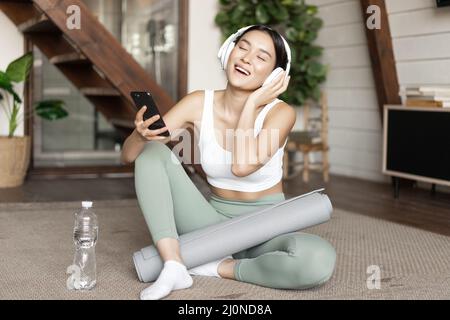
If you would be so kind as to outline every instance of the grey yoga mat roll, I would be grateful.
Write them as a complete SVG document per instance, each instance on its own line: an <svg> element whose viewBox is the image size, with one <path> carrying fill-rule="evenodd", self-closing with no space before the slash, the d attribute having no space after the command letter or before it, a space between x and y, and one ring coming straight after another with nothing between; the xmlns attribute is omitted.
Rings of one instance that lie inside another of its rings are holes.
<svg viewBox="0 0 450 320"><path fill-rule="evenodd" d="M256 211L239 216L223 222L205 227L179 236L180 251L183 261L188 269L210 262L255 246L271 239L279 235L300 230L328 221L331 217L332 205L327 195L320 193L323 189L319 189L309 193L294 197ZM163 268L163 262L155 246L151 245L134 253L133 258L136 270L140 281L145 282L155 281Z"/></svg>

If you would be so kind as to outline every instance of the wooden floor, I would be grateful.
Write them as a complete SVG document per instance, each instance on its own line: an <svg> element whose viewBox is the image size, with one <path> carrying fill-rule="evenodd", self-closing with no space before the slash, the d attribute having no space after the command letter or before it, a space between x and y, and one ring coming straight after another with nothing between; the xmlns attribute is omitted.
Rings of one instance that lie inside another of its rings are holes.
<svg viewBox="0 0 450 320"><path fill-rule="evenodd" d="M313 174L308 184L303 183L300 177L295 179L284 182L284 188L287 198L307 192L323 186L334 207L415 227L445 235L450 236L450 193L439 192L439 185L434 195L428 190L416 187L409 187L403 186L400 190L400 195L399 199L394 199L391 184L380 183L334 175L330 176L330 182L325 184L318 174ZM90 200L125 199L136 198L133 178L66 179L54 179L46 180L34 178L25 182L23 186L16 188L0 189L0 202L26 202ZM208 197L210 192L205 182L196 176L192 179L204 196Z"/></svg>

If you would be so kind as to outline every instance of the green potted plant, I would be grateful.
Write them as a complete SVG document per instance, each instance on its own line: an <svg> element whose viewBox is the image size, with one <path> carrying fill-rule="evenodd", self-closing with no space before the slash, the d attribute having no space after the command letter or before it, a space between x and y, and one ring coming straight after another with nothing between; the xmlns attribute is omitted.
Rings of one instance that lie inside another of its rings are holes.
<svg viewBox="0 0 450 320"><path fill-rule="evenodd" d="M291 75L289 87L279 98L294 106L302 106L308 98L318 102L321 95L320 84L325 81L328 67L320 63L319 59L322 54L323 48L314 44L323 22L317 15L318 10L317 6L305 4L304 0L220 0L220 9L215 18L215 22L221 29L223 36L223 40L240 28L248 25L259 24L268 25L282 34L288 42L292 50Z"/></svg>
<svg viewBox="0 0 450 320"><path fill-rule="evenodd" d="M8 136L0 136L0 188L15 187L23 184L29 164L31 147L29 136L13 136L18 126L29 114L22 117L19 116L19 111L23 104L21 98L17 93L15 87L18 83L25 82L27 79L33 64L33 57L32 53L28 53L9 63L5 72L0 70L0 105L3 108L8 120ZM67 111L63 108L65 102L58 100L48 100L37 102L33 110L41 117L48 120L54 120L66 117L68 115Z"/></svg>

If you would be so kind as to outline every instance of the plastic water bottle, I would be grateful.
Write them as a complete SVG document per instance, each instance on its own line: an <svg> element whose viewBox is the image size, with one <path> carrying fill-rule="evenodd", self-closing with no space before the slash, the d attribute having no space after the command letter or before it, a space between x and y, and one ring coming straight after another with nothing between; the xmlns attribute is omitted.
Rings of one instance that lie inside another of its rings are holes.
<svg viewBox="0 0 450 320"><path fill-rule="evenodd" d="M90 290L96 285L96 266L95 247L98 236L98 222L96 214L92 210L92 201L82 201L82 208L80 212L75 213L75 219L73 239L76 249L73 264L77 270L73 275L73 289Z"/></svg>

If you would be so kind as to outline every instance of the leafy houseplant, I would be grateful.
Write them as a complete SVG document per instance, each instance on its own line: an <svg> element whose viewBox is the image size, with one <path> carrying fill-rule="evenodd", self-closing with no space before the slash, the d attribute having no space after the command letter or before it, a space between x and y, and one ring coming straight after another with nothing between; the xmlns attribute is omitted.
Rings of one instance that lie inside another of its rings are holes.
<svg viewBox="0 0 450 320"><path fill-rule="evenodd" d="M17 137L13 135L17 128L19 123L27 117L26 113L23 118L19 118L19 113L22 103L21 99L15 90L14 85L26 81L30 72L33 62L33 58L32 53L27 53L10 63L5 71L0 71L0 105L4 108L6 116L8 117L8 136L0 136L0 187L16 187L23 183L29 163L30 153L30 136ZM41 117L48 120L54 120L66 117L68 115L67 111L63 108L65 102L58 100L39 101L35 106L36 113Z"/></svg>
<svg viewBox="0 0 450 320"><path fill-rule="evenodd" d="M220 10L215 18L215 22L221 29L224 41L230 35L242 27L255 24L263 24L271 27L283 35L290 45L292 56L290 73L291 77L288 89L279 98L294 106L302 106L307 99L320 100L320 84L325 81L328 67L317 61L322 54L323 48L312 44L324 22L316 16L318 11L317 6L305 4L304 0L220 0Z"/></svg>

